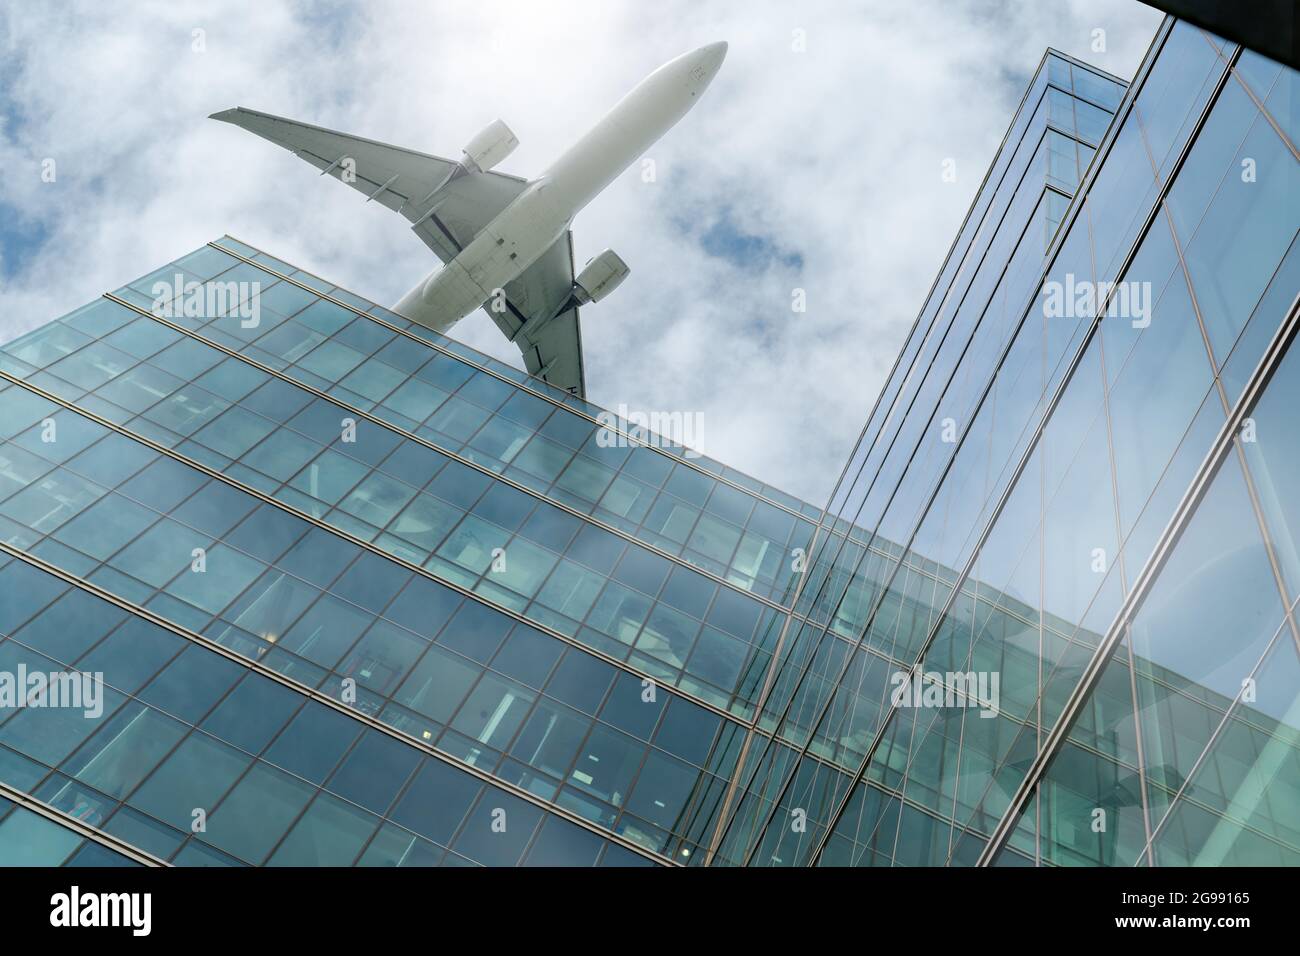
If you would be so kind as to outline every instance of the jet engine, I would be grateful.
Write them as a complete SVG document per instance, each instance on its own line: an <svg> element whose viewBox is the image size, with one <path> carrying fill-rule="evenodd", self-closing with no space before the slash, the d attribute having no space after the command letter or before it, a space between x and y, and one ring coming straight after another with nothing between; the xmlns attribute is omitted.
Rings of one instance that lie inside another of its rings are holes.
<svg viewBox="0 0 1300 956"><path fill-rule="evenodd" d="M518 139L502 120L498 118L473 137L464 148L465 165L471 169L482 172L490 170L512 153L519 143Z"/></svg>
<svg viewBox="0 0 1300 956"><path fill-rule="evenodd" d="M607 249L589 260L575 280L574 297L582 304L598 302L609 295L620 285L630 272L630 268L613 250Z"/></svg>

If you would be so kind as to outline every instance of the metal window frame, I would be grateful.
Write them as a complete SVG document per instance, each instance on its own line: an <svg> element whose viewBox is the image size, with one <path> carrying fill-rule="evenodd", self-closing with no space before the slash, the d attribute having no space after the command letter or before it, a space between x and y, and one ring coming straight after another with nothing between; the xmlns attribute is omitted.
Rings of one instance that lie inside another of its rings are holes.
<svg viewBox="0 0 1300 956"><path fill-rule="evenodd" d="M462 762L436 749L433 745L409 736L372 716L349 707L316 689L300 683L257 661L244 657L206 637L191 631L148 609L135 604L99 586L1 540L0 552L38 569L80 590L107 602L132 615L164 629L189 642L200 646L315 702L353 719L368 729L376 730L439 761L579 826L604 840L616 844L660 865L681 866L675 862L609 830L598 827L572 811L546 801L523 788L494 776L489 772Z"/></svg>
<svg viewBox="0 0 1300 956"><path fill-rule="evenodd" d="M195 331L156 315L113 293L105 293L103 298L164 326L191 339L198 341L287 384L297 387L362 419L466 466L533 499L547 503L588 524L595 526L628 542L642 547L680 567L693 571L719 585L751 598L782 613L790 609L762 595L751 592L715 573L699 567L653 544L641 540L593 515L587 514L490 469L456 452L452 452L352 404L204 336ZM367 471L375 471L379 467L370 465ZM238 400L231 405L240 406Z"/></svg>
<svg viewBox="0 0 1300 956"><path fill-rule="evenodd" d="M980 856L977 866L988 866L1008 840L1021 811L1063 743L1115 649L1119 644L1149 591L1229 453L1236 446L1234 442L1242 423L1286 354L1300 324L1300 295L1297 295L1255 368L1235 406L1223 425L1157 542L1154 552L1135 581L1103 639L1068 698L1054 726L1048 734ZM1288 609L1283 624L1291 619Z"/></svg>
<svg viewBox="0 0 1300 956"><path fill-rule="evenodd" d="M106 832L45 803L6 782L0 781L0 796L27 810L35 813L91 841L149 867L171 867L171 864Z"/></svg>
<svg viewBox="0 0 1300 956"><path fill-rule="evenodd" d="M1108 302L1099 304L1098 313L1082 336L1079 343L1013 471L1006 487L998 499L950 595L938 614L922 647L915 667L919 667L928 649L974 567L982 547L996 523L1035 450L1045 428L1071 381L1108 307ZM1086 182L1081 185L1061 223L1076 220L1128 117L1134 114L1136 102L1176 23L1172 18L1166 18L1112 122L1111 131L1096 151L1103 156L1100 162L1094 157ZM1151 207L1144 216L1127 253L1120 259L1115 275L1122 276L1130 265L1154 219L1161 214L1164 199L1196 140L1230 74L1229 64L1224 62L1211 93L1163 184L1152 176L1156 190ZM867 759L854 776L837 811L830 819L826 833L830 833L843 811L853 790L862 779L876 747L887 730L883 721ZM1059 231L1042 276L1048 273L1065 237L1065 231ZM826 844L825 837L810 860L814 863Z"/></svg>

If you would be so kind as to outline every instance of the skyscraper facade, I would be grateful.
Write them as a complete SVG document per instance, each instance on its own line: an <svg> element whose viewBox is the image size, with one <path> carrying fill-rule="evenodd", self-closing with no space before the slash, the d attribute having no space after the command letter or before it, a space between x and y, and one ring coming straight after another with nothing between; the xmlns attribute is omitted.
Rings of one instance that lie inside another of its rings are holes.
<svg viewBox="0 0 1300 956"><path fill-rule="evenodd" d="M607 423L599 410L231 239L220 240L6 346L3 357L4 473L4 671L103 674L100 713L40 706L10 709L2 732L5 795L33 799L164 860L179 863L631 863L689 859L703 845L709 804L721 800L770 652L763 644L785 612L793 564L782 556L808 546L819 510L708 459ZM57 857L73 837L19 815L4 846L27 846L32 827L51 834Z"/></svg>
<svg viewBox="0 0 1300 956"><path fill-rule="evenodd" d="M827 507L813 506L539 381L228 236L0 347L0 862L33 864L318 865L873 865L1296 862L1298 797L1295 495L1287 350L1297 317L1296 73L1171 19L1130 84L1048 51Z"/></svg>
<svg viewBox="0 0 1300 956"><path fill-rule="evenodd" d="M1297 760L1296 460L1300 447L1282 409L1294 406L1295 355L1288 358L1300 285L1297 73L1182 22L1166 20L1128 90L1049 53L832 495L796 598L762 719L772 735L754 735L715 853L729 863L892 865L1144 865L1300 863L1300 764ZM1096 150L1044 252L1022 212L1032 206L1072 133L1076 152ZM1114 110L1114 119L1089 126L1092 108Z"/></svg>

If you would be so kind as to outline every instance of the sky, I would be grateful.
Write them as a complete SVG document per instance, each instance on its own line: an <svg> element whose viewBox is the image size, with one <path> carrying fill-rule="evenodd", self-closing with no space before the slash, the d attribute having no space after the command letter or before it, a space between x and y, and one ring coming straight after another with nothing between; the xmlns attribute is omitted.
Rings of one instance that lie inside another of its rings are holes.
<svg viewBox="0 0 1300 956"><path fill-rule="evenodd" d="M61 315L223 234L232 235L381 304L391 305L438 263L404 220L265 141L206 116L239 105L455 159L475 132L500 117L521 141L499 170L529 177L544 168L650 71L674 56L718 39L729 42L728 58L698 105L652 149L653 179L634 165L578 215L573 227L578 264L611 247L632 267L630 277L609 298L582 311L588 399L605 407L693 415L697 450L819 505L824 504L1048 45L1128 79L1146 51L1163 14L1132 0L706 0L480 0L476 2L135 2L0 6L0 342ZM521 368L522 358L481 311L460 322L451 336Z"/></svg>

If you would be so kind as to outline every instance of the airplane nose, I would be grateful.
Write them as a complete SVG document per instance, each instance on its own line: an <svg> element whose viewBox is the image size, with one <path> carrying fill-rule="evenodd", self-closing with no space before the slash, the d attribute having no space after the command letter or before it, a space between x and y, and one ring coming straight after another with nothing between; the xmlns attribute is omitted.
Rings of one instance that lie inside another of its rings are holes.
<svg viewBox="0 0 1300 956"><path fill-rule="evenodd" d="M686 55L682 58L691 64L691 76L696 85L697 92L701 92L712 80L719 70L728 48L728 44L724 41L720 41L702 47L690 54Z"/></svg>
<svg viewBox="0 0 1300 956"><path fill-rule="evenodd" d="M723 40L684 53L665 64L653 73L651 77L664 76L668 82L676 84L685 83L691 98L696 97L706 89L720 68L729 45Z"/></svg>

